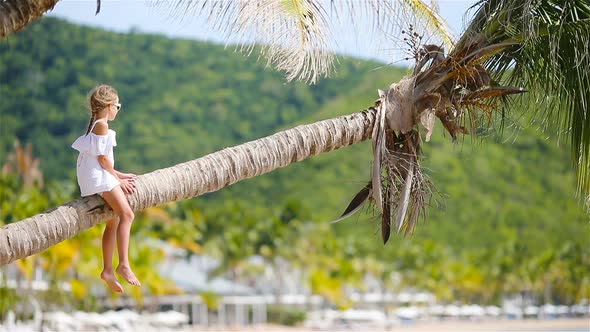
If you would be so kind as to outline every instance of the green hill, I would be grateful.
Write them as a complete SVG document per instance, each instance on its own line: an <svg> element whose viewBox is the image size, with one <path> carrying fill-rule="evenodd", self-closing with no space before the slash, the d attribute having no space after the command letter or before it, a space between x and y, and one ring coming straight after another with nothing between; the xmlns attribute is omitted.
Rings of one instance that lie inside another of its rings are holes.
<svg viewBox="0 0 590 332"><path fill-rule="evenodd" d="M85 93L99 82L107 82L118 88L123 106L120 118L113 124L119 139L117 162L120 167L145 172L197 157L229 145L233 145L264 136L318 111L323 105L337 96L353 89L378 64L343 58L335 76L313 86L297 83L285 83L282 74L266 68L265 63L217 45L185 40L175 40L156 35L120 34L70 24L58 19L47 17L8 39L0 41L0 110L2 118L0 147L3 152L10 150L15 137L34 144L35 154L41 157L43 171L48 177L64 179L73 174L70 165L74 165L75 155L68 144L84 132L88 119L85 103ZM0 163L4 161L6 153L1 153Z"/></svg>
<svg viewBox="0 0 590 332"><path fill-rule="evenodd" d="M120 169L141 173L195 158L222 148L255 139L295 125L355 112L372 104L377 95L377 90L399 80L405 70L397 68L379 68L380 64L347 58L341 59L334 76L311 86L300 83L285 83L282 75L266 67L265 63L214 44L135 33L119 34L70 24L61 20L47 17L0 43L0 164L4 162L15 139L32 143L47 179L74 182L76 153L68 145L86 129L88 116L84 109L85 93L98 82L112 83L119 91L123 106L119 119L111 125L118 133L117 164ZM574 197L575 188L567 148L531 128L520 131L506 130L502 138L490 137L482 143L468 138L454 145L438 126L431 142L425 144L424 166L443 196L439 200L441 207L431 207L426 222L418 226L415 239L429 239L459 251L474 248L491 248L508 240L522 242L531 253L544 248L557 247L567 241L588 248L590 235L588 216ZM370 143L366 142L311 159L196 199L195 203L205 210L232 202L259 207L255 213L263 215L268 208L296 201L318 222L325 223L337 216L370 176ZM377 252L392 252L404 240L397 236L383 249L372 214L368 213L332 227L339 237L368 239L367 246Z"/></svg>

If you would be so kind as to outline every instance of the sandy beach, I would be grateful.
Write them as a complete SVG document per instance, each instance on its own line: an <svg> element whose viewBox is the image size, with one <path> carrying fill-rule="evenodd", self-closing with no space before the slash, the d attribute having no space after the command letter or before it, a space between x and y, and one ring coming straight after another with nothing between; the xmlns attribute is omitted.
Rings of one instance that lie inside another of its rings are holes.
<svg viewBox="0 0 590 332"><path fill-rule="evenodd" d="M580 319L564 319L542 320L495 320L473 321L452 321L430 322L420 322L409 325L396 326L384 331L405 332L416 331L425 332L430 331L434 332L445 331L475 331L479 332L490 331L538 331L551 332L590 331L590 319L586 318ZM221 331L225 332L234 331L260 331L283 332L303 332L320 331L301 327L290 327L271 325L265 325L254 327L229 327L221 329L210 328L205 330L199 329L192 329L191 331ZM357 329L329 330L330 331L379 331L372 329L362 329Z"/></svg>

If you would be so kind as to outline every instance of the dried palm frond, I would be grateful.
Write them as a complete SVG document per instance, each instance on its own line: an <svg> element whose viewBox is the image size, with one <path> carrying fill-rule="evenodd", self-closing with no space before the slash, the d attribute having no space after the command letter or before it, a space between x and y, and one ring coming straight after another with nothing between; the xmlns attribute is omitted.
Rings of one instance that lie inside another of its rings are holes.
<svg viewBox="0 0 590 332"><path fill-rule="evenodd" d="M13 33L22 29L30 23L43 15L54 7L59 0L0 0L0 38L3 38Z"/></svg>
<svg viewBox="0 0 590 332"><path fill-rule="evenodd" d="M317 81L321 76L325 76L333 68L334 56L331 52L331 37L329 33L329 22L324 8L315 1L307 0L266 0L200 1L181 0L176 3L176 8L182 8L183 13L194 11L199 14L204 14L215 29L238 41L244 51L251 52L256 43L260 43L262 47L261 53L267 58L268 62L280 70L286 71L288 81L297 78L312 82Z"/></svg>
<svg viewBox="0 0 590 332"><path fill-rule="evenodd" d="M434 119L438 118L454 140L461 134L469 133L471 128L479 128L483 119L491 124L493 114L498 108L495 101L506 96L525 92L523 88L501 86L494 81L488 71L482 64L507 48L515 45L511 42L490 44L484 35L478 34L470 37L447 55L441 47L434 45L423 45L414 51L416 66L413 76L403 79L398 84L392 84L387 91L379 91L379 98L375 105L377 113L373 129L373 154L372 177L369 191L366 186L355 198L358 203L360 194L364 197L362 202L372 201L381 215L382 236L384 243L388 241L392 229L405 234L411 233L433 194L432 182L423 174L420 164L421 152L421 136L418 130L420 124L426 129L426 141L429 141L434 125ZM341 219L357 211L349 207ZM413 31L411 36L418 37Z"/></svg>
<svg viewBox="0 0 590 332"><path fill-rule="evenodd" d="M407 234L412 232L431 195L430 182L426 180L419 163L421 152L421 140L419 132L416 130L415 107L411 99L414 79L405 79L397 84L393 84L387 91L379 91L380 97L375 104L377 114L373 130L373 169L371 181L357 194L338 221L344 219L360 209L365 202L371 201L380 213L382 236L384 243L388 241L392 228L398 233L402 231Z"/></svg>
<svg viewBox="0 0 590 332"><path fill-rule="evenodd" d="M406 24L408 17L414 17L421 25L448 45L452 44L453 38L443 19L429 6L421 0L338 0L255 0L211 1L180 0L173 2L175 11L183 16L191 12L205 16L215 29L225 34L226 38L237 41L242 51L251 52L254 45L259 44L262 48L261 52L274 67L285 72L288 80L299 79L314 83L322 76L326 76L332 70L335 58L334 53L333 34L336 27L352 28L355 35L370 38L377 35L391 34L395 29ZM366 23L370 23L372 29L377 29L382 33L376 34L372 33L366 34Z"/></svg>
<svg viewBox="0 0 590 332"><path fill-rule="evenodd" d="M341 216L337 219L330 223L336 223L352 215L362 208L365 203L369 200L372 185L370 181L366 186L361 189L353 198Z"/></svg>
<svg viewBox="0 0 590 332"><path fill-rule="evenodd" d="M410 0L406 0L407 5L411 8L414 14L418 17L422 18L422 21L433 31L437 31L445 47L450 48L454 45L455 40L447 25L445 21L438 13L438 8L434 7L435 2L429 6L423 1Z"/></svg>
<svg viewBox="0 0 590 332"><path fill-rule="evenodd" d="M396 29L413 20L436 38L441 40L448 48L454 41L446 23L433 7L428 5L422 0L235 0L187 0L165 1L153 0L152 3L171 5L176 16L186 17L190 13L202 14L215 29L225 34L226 38L240 45L240 49L250 53L256 44L261 45L261 54L265 56L270 64L286 72L287 80L300 79L313 83L323 76L327 76L332 70L335 61L333 31L336 26L345 29L352 27L355 35L364 39L395 34ZM0 38L19 30L54 7L59 0L0 0ZM367 21L374 30L378 29L380 33L369 33L365 30ZM101 11L101 0L97 0L95 15Z"/></svg>

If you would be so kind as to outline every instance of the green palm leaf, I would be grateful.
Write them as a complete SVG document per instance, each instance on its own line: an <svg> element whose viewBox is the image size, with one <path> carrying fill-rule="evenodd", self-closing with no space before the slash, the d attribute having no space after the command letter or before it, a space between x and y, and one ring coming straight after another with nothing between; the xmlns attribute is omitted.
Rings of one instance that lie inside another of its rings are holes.
<svg viewBox="0 0 590 332"><path fill-rule="evenodd" d="M511 85L524 87L530 91L537 107L534 116L541 119L546 128L551 124L559 124L559 135L565 137L571 145L572 159L578 174L578 192L585 194L590 194L590 112L587 105L590 100L590 3L585 0L535 0L523 1L501 0L482 0L474 6L477 10L473 20L457 45L458 50L476 34L483 33L490 45L508 42L517 44L506 48L491 57L485 65L496 81L506 77Z"/></svg>

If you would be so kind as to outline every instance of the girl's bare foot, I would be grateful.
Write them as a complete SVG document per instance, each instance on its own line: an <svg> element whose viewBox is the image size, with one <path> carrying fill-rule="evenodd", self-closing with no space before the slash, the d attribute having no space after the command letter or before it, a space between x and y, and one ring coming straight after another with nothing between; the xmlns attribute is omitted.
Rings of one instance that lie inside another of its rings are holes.
<svg viewBox="0 0 590 332"><path fill-rule="evenodd" d="M120 265L116 268L116 272L121 276L130 284L137 286L141 286L140 282L133 272L129 266L125 265Z"/></svg>
<svg viewBox="0 0 590 332"><path fill-rule="evenodd" d="M115 275L111 270L111 272L103 271L100 276L102 280L106 282L110 289L114 291L114 292L121 293L123 292L123 288L121 284L118 281Z"/></svg>

